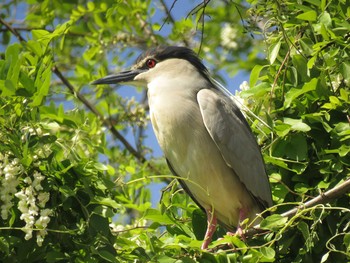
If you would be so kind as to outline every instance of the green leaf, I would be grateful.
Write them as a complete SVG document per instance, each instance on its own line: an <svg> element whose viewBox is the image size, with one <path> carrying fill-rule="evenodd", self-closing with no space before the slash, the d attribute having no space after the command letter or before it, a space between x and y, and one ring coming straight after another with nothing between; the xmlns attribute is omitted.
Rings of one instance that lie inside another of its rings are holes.
<svg viewBox="0 0 350 263"><path fill-rule="evenodd" d="M4 237L0 236L0 252L1 250L4 254L9 255L9 247L10 247L8 242Z"/></svg>
<svg viewBox="0 0 350 263"><path fill-rule="evenodd" d="M324 254L321 259L320 263L328 262L327 261L330 253L328 252Z"/></svg>
<svg viewBox="0 0 350 263"><path fill-rule="evenodd" d="M46 257L46 261L49 263L57 262L63 260L67 259L67 257L64 253L57 251L49 251L48 253L47 251Z"/></svg>
<svg viewBox="0 0 350 263"><path fill-rule="evenodd" d="M279 53L279 52L281 45L281 41L277 41L279 42L273 44L273 45L269 47L269 60L270 64L273 64L275 61Z"/></svg>
<svg viewBox="0 0 350 263"><path fill-rule="evenodd" d="M283 138L280 138L273 144L272 151L273 156L281 158L288 158L289 160L302 161L307 159L307 150L308 148L306 139L304 135L300 133L292 133L287 136Z"/></svg>
<svg viewBox="0 0 350 263"><path fill-rule="evenodd" d="M117 209L122 207L122 205L118 203L114 200L110 198L106 197L103 198L103 197L96 196L91 202L92 204L96 204L108 206L113 208Z"/></svg>
<svg viewBox="0 0 350 263"><path fill-rule="evenodd" d="M46 36L50 35L50 32L46 30L40 29L35 29L31 31L32 33L33 39L35 40L39 40L43 38L46 38Z"/></svg>
<svg viewBox="0 0 350 263"><path fill-rule="evenodd" d="M264 159L266 163L271 163L269 164L275 165L281 167L285 169L288 169L288 165L283 161L278 158L276 158L272 156L264 155Z"/></svg>
<svg viewBox="0 0 350 263"><path fill-rule="evenodd" d="M92 215L89 222L90 226L96 231L106 236L108 236L110 232L109 222L108 219L97 214L92 214ZM92 234L94 234L93 232Z"/></svg>
<svg viewBox="0 0 350 263"><path fill-rule="evenodd" d="M317 15L316 11L313 10L309 11L308 11L301 14L295 17L298 19L308 21L316 21L317 17Z"/></svg>
<svg viewBox="0 0 350 263"><path fill-rule="evenodd" d="M296 131L306 132L311 130L311 127L303 122L301 119L298 119L284 118L284 123L288 124L290 125L290 129Z"/></svg>
<svg viewBox="0 0 350 263"><path fill-rule="evenodd" d="M276 132L276 134L280 137L284 137L289 133L291 129L291 125L283 123L279 124L280 123L276 121L274 128L274 132Z"/></svg>
<svg viewBox="0 0 350 263"><path fill-rule="evenodd" d="M42 63L38 71L38 74L35 81L35 85L37 89L36 93L34 94L33 101L30 105L34 107L42 104L44 99L48 93L50 85L51 77L52 74L51 69L52 62L50 60L48 64Z"/></svg>
<svg viewBox="0 0 350 263"><path fill-rule="evenodd" d="M20 69L22 61L20 58L20 45L16 43L7 47L5 54L5 61L7 70L6 79L0 82L0 88L2 92L2 96L10 96L15 94L17 89L18 84L18 80L20 72Z"/></svg>
<svg viewBox="0 0 350 263"><path fill-rule="evenodd" d="M259 78L261 70L266 67L268 66L266 65L255 65L250 74L249 86L252 87L254 87L256 84Z"/></svg>
<svg viewBox="0 0 350 263"><path fill-rule="evenodd" d="M348 62L342 62L340 66L341 71L343 78L349 82L350 82L350 63Z"/></svg>
<svg viewBox="0 0 350 263"><path fill-rule="evenodd" d="M140 247L135 248L132 252L132 254L136 255L138 259L143 261L144 262L149 262L150 259L144 248Z"/></svg>
<svg viewBox="0 0 350 263"><path fill-rule="evenodd" d="M4 96L11 96L15 94L16 92L16 88L14 84L11 80L4 80L6 81L0 80L0 85L1 95Z"/></svg>
<svg viewBox="0 0 350 263"><path fill-rule="evenodd" d="M265 96L269 92L271 88L270 84L266 82L262 82L246 90L244 90L240 92L240 96L243 98L250 98L248 97L259 98Z"/></svg>
<svg viewBox="0 0 350 263"><path fill-rule="evenodd" d="M300 96L311 91L317 90L316 89L318 83L318 79L316 78L314 78L309 81L310 82L305 83L301 89L296 88L292 88L286 93L285 97L284 108L289 108L293 101L299 97Z"/></svg>
<svg viewBox="0 0 350 263"><path fill-rule="evenodd" d="M113 254L106 250L98 250L98 255L106 262L117 262L116 259L116 258Z"/></svg>
<svg viewBox="0 0 350 263"><path fill-rule="evenodd" d="M108 168L105 164L98 162L99 163L95 163L93 164L94 168L98 169L96 170L104 171L108 170Z"/></svg>
<svg viewBox="0 0 350 263"><path fill-rule="evenodd" d="M305 55L311 56L314 51L313 50L313 42L308 38L301 38L299 41L300 44Z"/></svg>
<svg viewBox="0 0 350 263"><path fill-rule="evenodd" d="M308 149L307 144L306 137L302 134L299 133L295 134L291 135L293 136L288 137L287 144L286 152L285 153L286 157L287 157L293 160L300 161L306 160L308 155L307 152Z"/></svg>
<svg viewBox="0 0 350 263"><path fill-rule="evenodd" d="M262 247L260 250L261 254L265 257L259 262L274 262L275 260L275 254L276 256L275 250L270 247Z"/></svg>
<svg viewBox="0 0 350 263"><path fill-rule="evenodd" d="M310 236L309 226L304 222L302 220L297 226L300 231L301 232L303 236L305 241L309 241L308 240Z"/></svg>
<svg viewBox="0 0 350 263"><path fill-rule="evenodd" d="M297 76L293 76L299 81L296 82L298 86L301 83L305 83L305 82L310 80L309 74L310 74L307 67L307 61L304 56L300 55L301 54L297 54L293 56L292 57L292 61L297 73Z"/></svg>
<svg viewBox="0 0 350 263"><path fill-rule="evenodd" d="M332 20L330 14L326 11L324 11L319 17L319 22L321 22L324 26L328 27L331 26L332 22Z"/></svg>
<svg viewBox="0 0 350 263"><path fill-rule="evenodd" d="M196 239L201 240L203 240L205 235L205 231L207 224L207 220L206 216L201 209L197 209L192 212L192 225L193 231L196 237Z"/></svg>
<svg viewBox="0 0 350 263"><path fill-rule="evenodd" d="M143 216L144 219L151 220L154 222L156 222L162 225L175 224L175 221L172 219L166 214L161 214L160 211L152 208L150 208L146 210Z"/></svg>
<svg viewBox="0 0 350 263"><path fill-rule="evenodd" d="M267 217L261 221L260 226L263 229L269 230L276 231L281 228L284 227L288 220L288 218L286 217L284 217L278 214L274 214L272 215Z"/></svg>
<svg viewBox="0 0 350 263"><path fill-rule="evenodd" d="M347 249L347 251L349 251L350 253L350 233L346 233L344 236L343 242Z"/></svg>
<svg viewBox="0 0 350 263"><path fill-rule="evenodd" d="M295 192L303 194L307 193L310 189L311 188L307 186L309 185L302 183L298 183L296 184L295 184L294 188Z"/></svg>

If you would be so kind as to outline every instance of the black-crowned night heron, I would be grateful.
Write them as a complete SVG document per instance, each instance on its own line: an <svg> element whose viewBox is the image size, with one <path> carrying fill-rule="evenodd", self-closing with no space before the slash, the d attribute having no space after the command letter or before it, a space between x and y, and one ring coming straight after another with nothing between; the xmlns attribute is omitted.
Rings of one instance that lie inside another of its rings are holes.
<svg viewBox="0 0 350 263"><path fill-rule="evenodd" d="M210 77L207 69L193 51L184 47L169 46L150 49L140 56L131 70L108 76L95 81L91 84L104 84L127 83L146 86L148 90L148 95L151 121L158 141L163 151L170 169L172 173L180 178L179 182L183 188L201 208L205 210L207 215L208 226L202 246L202 250L207 248L215 231L217 220L229 230L236 228L238 233L242 233L240 222L247 218L251 221L266 208L272 205L270 186L259 147L243 115L226 90Z"/></svg>

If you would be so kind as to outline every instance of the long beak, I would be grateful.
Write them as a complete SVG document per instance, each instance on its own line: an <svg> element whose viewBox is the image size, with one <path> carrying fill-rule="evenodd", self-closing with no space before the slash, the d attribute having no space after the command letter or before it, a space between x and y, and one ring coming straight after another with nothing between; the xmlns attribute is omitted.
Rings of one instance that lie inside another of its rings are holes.
<svg viewBox="0 0 350 263"><path fill-rule="evenodd" d="M100 79L96 80L91 83L92 85L105 84L115 84L120 83L133 82L136 76L143 72L147 71L143 69L134 69L136 70L131 70L125 71L115 74L109 75Z"/></svg>

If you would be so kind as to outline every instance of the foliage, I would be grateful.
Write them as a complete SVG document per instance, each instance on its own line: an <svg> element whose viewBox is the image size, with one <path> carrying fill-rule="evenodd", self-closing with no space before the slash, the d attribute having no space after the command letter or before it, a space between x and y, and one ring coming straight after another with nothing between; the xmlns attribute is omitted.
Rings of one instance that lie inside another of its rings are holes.
<svg viewBox="0 0 350 263"><path fill-rule="evenodd" d="M344 262L349 260L350 249L349 218L349 193L327 204L322 204L302 210L290 218L280 216L286 211L339 184L349 178L350 156L350 129L349 124L350 94L349 30L350 4L347 0L269 1L252 0L240 3L225 1L200 1L190 4L180 18L173 16L180 3L157 1L78 1L7 1L1 3L0 106L0 259L4 262L273 262ZM105 86L92 87L88 83L110 71L126 68L142 49L159 44L180 44L194 47L206 61L215 76L224 81L222 70L234 76L240 68L250 72L249 86L237 94L249 110L246 114L262 148L270 178L275 206L270 210L274 213L260 224L268 233L256 235L244 242L236 236L223 235L224 229L217 230L217 237L224 237L213 242L211 251L200 251L206 223L204 214L178 187L162 159L154 158L151 149L144 145L148 120L143 89L134 95L140 99L123 98L117 91ZM172 182L162 193L160 204L155 206L151 190L155 183Z"/></svg>

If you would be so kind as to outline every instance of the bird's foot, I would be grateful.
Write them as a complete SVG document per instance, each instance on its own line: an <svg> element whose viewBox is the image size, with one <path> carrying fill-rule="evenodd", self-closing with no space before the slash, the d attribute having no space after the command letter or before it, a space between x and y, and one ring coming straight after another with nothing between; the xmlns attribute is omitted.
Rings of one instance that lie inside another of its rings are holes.
<svg viewBox="0 0 350 263"><path fill-rule="evenodd" d="M212 237L216 229L217 221L217 220L212 209L208 209L207 211L206 209L207 219L207 223L208 223L206 232L201 248L202 249L204 250L207 249L212 239Z"/></svg>
<svg viewBox="0 0 350 263"><path fill-rule="evenodd" d="M240 237L243 241L247 241L247 240L244 234L243 230L241 226L238 226L236 232L232 233L234 232L227 232L226 234L230 236L236 236Z"/></svg>

